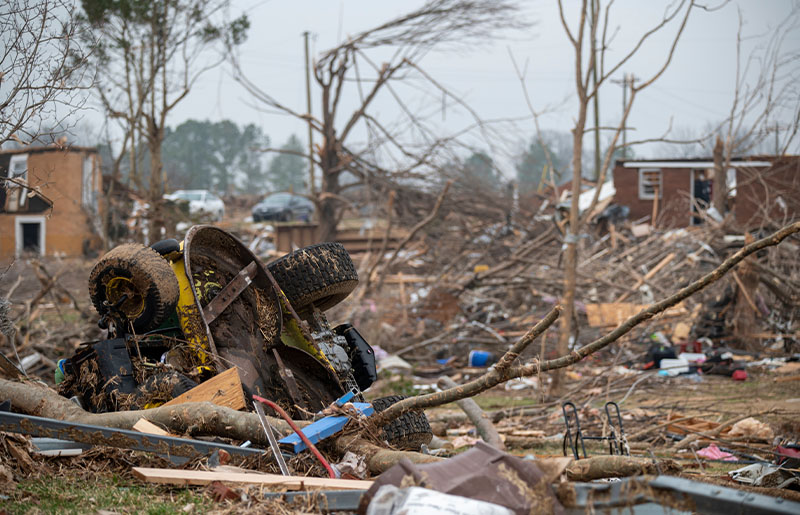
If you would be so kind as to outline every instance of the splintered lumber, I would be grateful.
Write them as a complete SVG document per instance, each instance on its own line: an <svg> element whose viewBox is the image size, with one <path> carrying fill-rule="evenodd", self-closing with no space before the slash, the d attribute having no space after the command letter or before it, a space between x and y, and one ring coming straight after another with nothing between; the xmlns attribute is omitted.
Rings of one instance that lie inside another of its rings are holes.
<svg viewBox="0 0 800 515"><path fill-rule="evenodd" d="M133 425L132 429L142 433L159 435L162 436L174 436L169 433L158 426L150 422L145 419L141 419Z"/></svg>
<svg viewBox="0 0 800 515"><path fill-rule="evenodd" d="M677 434L683 435L704 433L715 430L721 425L719 423L698 418L691 418L681 417L676 414L670 414L668 420L671 424L667 426L667 431ZM723 430L719 436L726 436L729 430Z"/></svg>
<svg viewBox="0 0 800 515"><path fill-rule="evenodd" d="M491 421L472 398L465 398L455 402L465 413L475 426L480 437L488 444L500 450L505 450L505 445ZM454 388L458 386L449 376L443 376L438 379L438 384L441 389L447 389Z"/></svg>
<svg viewBox="0 0 800 515"><path fill-rule="evenodd" d="M617 302L621 302L628 298L632 293L636 291L645 284L645 282L651 279L662 269L676 257L676 253L673 252L669 254L658 263L633 286L630 291L625 293L617 299Z"/></svg>
<svg viewBox="0 0 800 515"><path fill-rule="evenodd" d="M0 375L13 379L20 379L25 377L24 372L0 351ZM0 346L5 343L5 336L0 332Z"/></svg>
<svg viewBox="0 0 800 515"><path fill-rule="evenodd" d="M618 302L613 303L585 304L588 323L592 327L614 327L619 325L632 316L638 313L649 306L649 305ZM671 317L684 315L687 311L681 304L663 311L661 317Z"/></svg>
<svg viewBox="0 0 800 515"><path fill-rule="evenodd" d="M237 367L233 367L211 378L188 391L173 399L164 404L164 406L172 406L185 403L194 402L202 402L207 401L220 406L224 406L236 410L244 409L246 406L244 394Z"/></svg>
<svg viewBox="0 0 800 515"><path fill-rule="evenodd" d="M297 476L285 476L274 474L225 472L190 470L182 470L134 467L133 471L135 476L147 482L177 485L207 485L215 481L227 483L253 484L275 486L295 490L301 490L311 488L321 488L331 490L366 490L372 486L373 481L322 478Z"/></svg>

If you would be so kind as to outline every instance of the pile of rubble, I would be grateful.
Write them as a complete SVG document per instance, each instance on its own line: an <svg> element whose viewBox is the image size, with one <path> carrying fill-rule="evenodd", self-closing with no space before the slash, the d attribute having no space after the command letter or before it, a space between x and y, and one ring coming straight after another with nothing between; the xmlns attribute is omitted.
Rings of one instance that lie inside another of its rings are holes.
<svg viewBox="0 0 800 515"><path fill-rule="evenodd" d="M238 509L271 512L292 509L388 514L419 510L435 513L515 513L572 511L654 504L685 510L763 509L789 513L797 509L800 428L791 392L799 386L797 296L800 274L795 240L749 257L716 284L640 325L610 346L566 370L567 385L555 391L546 373L506 381L485 394L483 407L460 399L457 409L427 410L433 437L415 453L387 447L386 435L369 433L373 406L343 395L297 429L278 418L265 417L236 374L218 374L161 406L141 411L88 413L48 389L25 382L37 377L51 383L79 342L102 337L82 296L61 285L61 273L40 262L32 265L37 282L22 276L5 294L17 302L0 302L0 328L3 332L0 389L0 430L0 476L12 483L71 464L95 462L101 449L120 448L126 477L144 482L207 486L209 495ZM361 277L374 274L363 288L328 313L329 319L351 320L372 344L380 378L367 395L436 392L486 376L512 345L559 303L564 268L559 259L564 227L554 223L524 228L506 224L483 224L462 241L441 225L389 253L393 264L381 267L374 252L354 255ZM614 225L581 240L575 332L570 346L575 349L593 341L644 308L710 272L747 241L714 225L667 231ZM551 327L519 357L524 362L556 358L556 330ZM742 389L723 393L739 379L754 383L771 400L760 405ZM727 486L781 496L782 500L753 493L743 500L724 489L688 480L721 481ZM730 461L734 465L711 478L705 468ZM53 317L64 327L72 319L70 330L53 331ZM147 463L143 453L158 454L164 461ZM20 303L18 287L27 280L26 299ZM193 404L204 399L224 406ZM617 483L591 481L622 477ZM674 395L656 395L668 387Z"/></svg>

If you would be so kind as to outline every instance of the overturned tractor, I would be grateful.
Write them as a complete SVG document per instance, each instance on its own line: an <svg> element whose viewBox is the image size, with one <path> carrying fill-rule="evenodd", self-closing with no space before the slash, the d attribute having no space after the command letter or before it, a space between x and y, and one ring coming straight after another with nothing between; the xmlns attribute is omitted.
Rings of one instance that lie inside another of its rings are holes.
<svg viewBox="0 0 800 515"><path fill-rule="evenodd" d="M123 244L108 252L94 267L89 278L90 297L101 318L98 324L108 330L108 340L85 343L73 357L58 364L65 379L58 385L63 396L76 397L86 409L98 412L148 408L162 404L227 369L236 367L248 400L255 394L281 404L294 418L309 419L349 391L358 399L377 377L373 350L353 326L345 323L331 328L324 312L346 298L359 283L355 267L344 247L337 243L322 243L300 249L264 266L245 245L226 231L212 226L194 226L188 231L183 242L165 240L148 247L138 244ZM430 427L423 413L409 412L384 428L384 435L391 445L405 449L417 449L431 438ZM394 396L372 402L378 412L401 398Z"/></svg>

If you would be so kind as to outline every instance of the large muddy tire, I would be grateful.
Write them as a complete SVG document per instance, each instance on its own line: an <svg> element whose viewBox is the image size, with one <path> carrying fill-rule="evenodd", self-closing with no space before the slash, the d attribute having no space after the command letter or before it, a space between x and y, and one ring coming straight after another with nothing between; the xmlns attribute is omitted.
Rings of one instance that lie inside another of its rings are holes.
<svg viewBox="0 0 800 515"><path fill-rule="evenodd" d="M91 272L89 279L89 292L94 307L101 316L108 315L113 318L119 318L130 323L134 332L143 333L157 328L174 310L177 304L179 295L179 287L177 279L169 263L152 249L136 243L121 245L113 249L100 259ZM125 294L127 299L119 303ZM118 304L115 310L109 307Z"/></svg>
<svg viewBox="0 0 800 515"><path fill-rule="evenodd" d="M348 253L340 243L328 242L309 246L293 252L267 265L268 268L296 311L309 311L312 306L324 311L344 300L357 286L358 278L355 267Z"/></svg>
<svg viewBox="0 0 800 515"><path fill-rule="evenodd" d="M432 438L432 431L425 413L411 411L404 414L383 427L382 436L389 444L400 450L418 451L423 444L428 444ZM397 395L380 398L371 402L376 413L383 411L391 405L405 398L404 396Z"/></svg>

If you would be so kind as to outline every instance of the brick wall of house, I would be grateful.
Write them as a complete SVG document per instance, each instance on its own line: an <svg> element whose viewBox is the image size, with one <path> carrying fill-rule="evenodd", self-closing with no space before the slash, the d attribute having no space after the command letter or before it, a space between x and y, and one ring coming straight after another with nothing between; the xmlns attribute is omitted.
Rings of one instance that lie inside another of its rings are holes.
<svg viewBox="0 0 800 515"><path fill-rule="evenodd" d="M800 219L800 157L787 157L776 161L771 167L737 168L737 192L733 208L737 225L743 230L753 230L765 225L774 228Z"/></svg>
<svg viewBox="0 0 800 515"><path fill-rule="evenodd" d="M659 227L670 228L684 227L690 224L690 207L689 196L691 192L691 169L662 169L662 180L663 192L659 200L657 219ZM653 207L653 200L639 198L639 168L626 168L618 164L614 170L614 183L616 191L615 202L630 207L630 220L635 220L652 215Z"/></svg>
<svg viewBox="0 0 800 515"><path fill-rule="evenodd" d="M85 156L93 160L94 171L91 182L98 204L98 208L102 210L101 183L97 153L90 150L33 149L28 154L28 185L39 188L42 194L53 202L53 210L37 213L15 212L0 212L0 260L7 261L14 257L16 241L15 228L15 220L22 216L44 216L45 244L45 255L65 255L69 256L82 255L86 248L98 248L99 240L92 230L90 215L82 204L83 161ZM3 159L7 167L7 159ZM6 170L1 170L4 176Z"/></svg>

